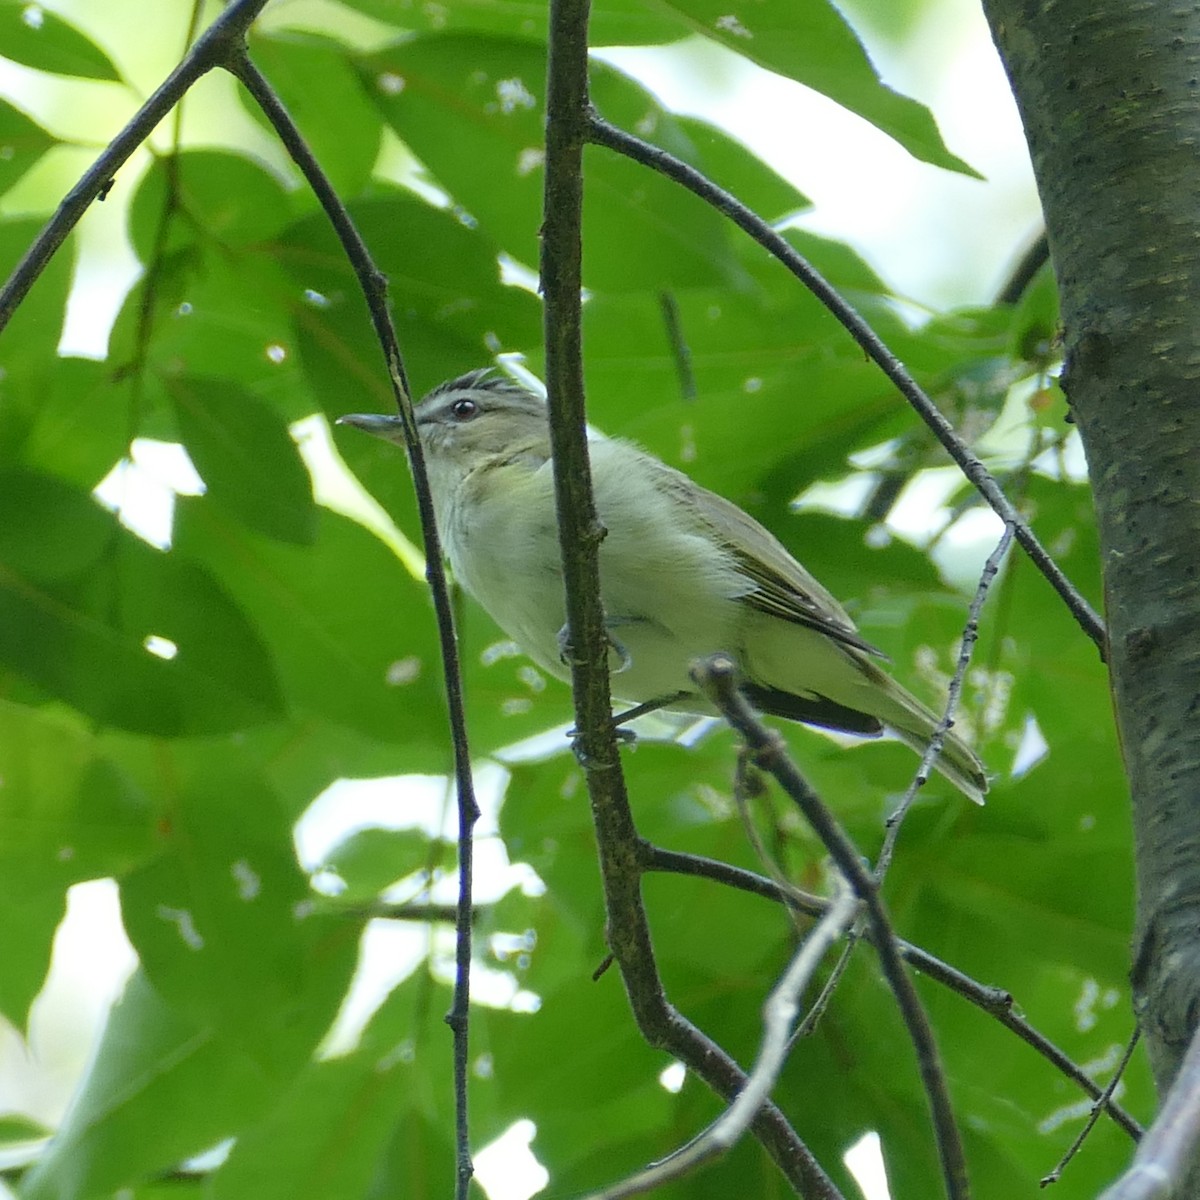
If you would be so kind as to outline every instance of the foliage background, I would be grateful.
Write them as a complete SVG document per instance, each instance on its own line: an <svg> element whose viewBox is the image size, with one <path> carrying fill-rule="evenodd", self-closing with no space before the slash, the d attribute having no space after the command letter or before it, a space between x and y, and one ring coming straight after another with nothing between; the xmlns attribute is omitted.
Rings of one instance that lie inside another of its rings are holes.
<svg viewBox="0 0 1200 1200"><path fill-rule="evenodd" d="M9 1183L24 1198L170 1194L364 1196L445 1194L452 1172L446 932L430 929L422 962L379 1005L354 1046L320 1050L352 980L370 902L381 893L417 900L453 870L453 849L423 827L361 833L333 850L316 876L296 857L293 827L315 798L338 779L446 772L450 763L433 622L419 570L395 545L418 539L411 487L394 450L339 430L335 447L399 532L388 537L317 501L290 426L305 418L388 408L387 382L354 279L313 200L224 75L205 78L111 195L140 266L101 361L57 353L81 249L113 234L108 209L56 258L0 341L0 1013L25 1030L72 883L116 879L123 924L139 960L70 1109L58 1121L19 1102L0 1132L13 1151ZM829 316L780 268L693 198L594 147L587 154L585 345L590 412L605 432L628 436L744 506L795 550L929 700L951 667L966 601L940 574L926 547L878 534L897 494L942 458L927 434ZM390 0L271 5L250 51L294 113L389 279L395 317L417 391L507 351L540 366L541 306L514 278L537 262L544 26L538 10L496 2L403 10ZM1125 999L1132 883L1125 795L1101 663L1044 582L1014 558L990 598L961 724L973 729L997 782L983 811L934 786L908 822L886 895L902 934L978 978L1011 990L1026 1016L1082 1064L1109 1069L1132 1024ZM546 888L512 888L480 914L479 956L540 1004L476 1009L472 1111L477 1146L530 1116L554 1194L577 1194L664 1155L715 1115L714 1099L692 1079L672 1093L657 1078L669 1062L640 1043L615 975L590 980L604 954L603 915L588 816L572 759L558 755L513 765L498 828L511 861L530 864ZM792 228L787 235L857 305L961 429L978 440L1070 577L1099 603L1089 499L1077 473L1062 470L1063 406L1043 376L1053 366L1054 302L1044 271L1018 304L914 315L850 248ZM120 10L36 8L0 2L0 50L29 70L70 76L86 101L34 119L18 103L0 105L0 259L14 263L56 198L144 94L137 39L182 46L191 5L159 4L140 29ZM844 1189L841 1153L867 1129L879 1130L895 1195L928 1194L937 1171L912 1058L870 953L861 950L816 1036L796 1048L775 1098ZM980 1196L1030 1195L1079 1127L1080 1094L990 1019L924 980ZM754 1054L762 999L795 937L782 912L704 881L660 876L646 888L660 962L675 1004L744 1062ZM946 170L960 168L922 109L882 87L832 7L760 3L738 19L776 22L770 37L744 39L698 1L653 7L611 0L594 6L597 45L663 44L697 32L824 91ZM729 799L733 740L719 731L691 748L644 740L626 761L642 832L660 844L757 868ZM598 60L591 85L600 113L692 162L773 221L805 207L798 190L714 126L670 114L633 78ZM567 690L492 652L499 635L477 609L461 622L473 753L481 760L569 718ZM805 770L870 856L913 759L891 743L844 748L806 730L786 731ZM139 438L183 445L204 491L175 497L169 549L147 546L92 495ZM749 1143L675 1191L690 1196L783 1190L764 1155ZM760 816L778 858L801 884L821 885L820 847L780 803ZM1088 1195L1127 1158L1129 1142L1103 1122L1058 1189ZM807 487L853 476L867 499L850 515L793 507ZM698 391L685 399L663 316L663 293L676 304ZM1009 768L1032 719L1049 751L1019 777ZM235 1137L220 1165L179 1172L180 1163ZM1146 1116L1149 1085L1135 1061L1126 1102ZM173 658L148 651L148 637L170 641ZM965 485L948 499L971 515Z"/></svg>

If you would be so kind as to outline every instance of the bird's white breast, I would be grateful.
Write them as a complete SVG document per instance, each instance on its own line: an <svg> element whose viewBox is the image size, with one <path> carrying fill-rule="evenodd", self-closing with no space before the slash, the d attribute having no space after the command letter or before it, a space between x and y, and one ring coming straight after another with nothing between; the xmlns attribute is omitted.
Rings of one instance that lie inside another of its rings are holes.
<svg viewBox="0 0 1200 1200"><path fill-rule="evenodd" d="M612 693L637 703L690 687L687 672L692 659L722 650L737 654L743 611L736 601L749 585L683 507L659 487L642 453L626 443L604 440L590 444L597 512L607 532L599 548L602 600L611 635L627 653L628 665L612 677ZM503 465L464 480L440 508L447 551L456 577L518 644L548 672L566 678L569 672L560 660L558 635L566 619L554 501L552 467L549 462L532 471L524 464ZM615 670L618 654L609 659Z"/></svg>

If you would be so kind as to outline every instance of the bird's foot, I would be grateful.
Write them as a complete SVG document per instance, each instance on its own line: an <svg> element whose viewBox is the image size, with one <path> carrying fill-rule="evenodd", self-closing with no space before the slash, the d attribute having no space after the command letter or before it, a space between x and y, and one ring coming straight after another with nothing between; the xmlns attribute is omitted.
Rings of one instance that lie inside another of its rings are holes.
<svg viewBox="0 0 1200 1200"><path fill-rule="evenodd" d="M615 736L620 743L631 746L637 743L637 733L625 726L640 717L668 706L695 694L688 691L680 690L637 705L613 716L612 721ZM581 766L587 767L589 760L579 743L580 731L573 726L565 735L572 741L572 750Z"/></svg>
<svg viewBox="0 0 1200 1200"><path fill-rule="evenodd" d="M634 661L628 649L611 633L612 625L624 623L620 621L605 621L606 637L610 647L610 674L619 674L629 669ZM556 638L560 661L569 666L574 662L574 650L570 637L569 625L565 624L559 630ZM611 654L615 654L617 659L615 666L611 661Z"/></svg>

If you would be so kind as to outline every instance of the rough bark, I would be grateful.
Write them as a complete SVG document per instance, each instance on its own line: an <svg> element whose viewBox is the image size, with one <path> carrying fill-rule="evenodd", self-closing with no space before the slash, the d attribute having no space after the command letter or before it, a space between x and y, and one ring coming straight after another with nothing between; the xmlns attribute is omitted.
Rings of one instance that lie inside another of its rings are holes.
<svg viewBox="0 0 1200 1200"><path fill-rule="evenodd" d="M1066 359L1063 384L1086 449L1100 532L1114 704L1132 795L1137 867L1137 916L1133 960L1134 997L1160 1094L1171 1083L1195 1025L1200 994L1200 4L1171 0L984 0L1023 118L1042 200L1061 299Z"/></svg>

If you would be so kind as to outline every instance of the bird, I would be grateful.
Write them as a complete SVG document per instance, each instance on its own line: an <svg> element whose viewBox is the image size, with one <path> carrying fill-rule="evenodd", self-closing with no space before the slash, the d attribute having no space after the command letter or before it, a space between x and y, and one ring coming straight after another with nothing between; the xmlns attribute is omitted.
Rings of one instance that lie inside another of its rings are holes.
<svg viewBox="0 0 1200 1200"><path fill-rule="evenodd" d="M628 440L595 436L588 443L597 516L607 532L599 544L599 570L613 695L640 707L664 701L677 712L712 712L689 676L691 663L722 651L734 658L749 702L767 715L870 738L887 731L923 755L940 720L878 664L883 654L863 638L842 606L767 529L732 502L703 487ZM552 676L568 679L565 605L546 401L523 383L485 367L437 385L414 406L439 537L455 579L535 663ZM980 804L989 786L984 768L973 750L953 731L945 730L935 768L969 799ZM338 421L403 446L403 426L398 416L349 413Z"/></svg>

